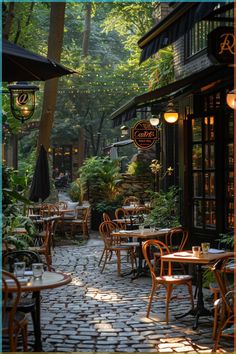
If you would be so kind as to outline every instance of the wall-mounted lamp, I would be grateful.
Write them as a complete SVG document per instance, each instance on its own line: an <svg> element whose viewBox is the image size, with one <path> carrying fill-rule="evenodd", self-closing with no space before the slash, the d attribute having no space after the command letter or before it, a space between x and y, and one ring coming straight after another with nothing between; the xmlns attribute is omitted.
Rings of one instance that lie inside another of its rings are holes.
<svg viewBox="0 0 236 354"><path fill-rule="evenodd" d="M123 127L122 125L120 129L121 131L121 135L122 137L127 136L129 132L129 128L127 126L123 125Z"/></svg>
<svg viewBox="0 0 236 354"><path fill-rule="evenodd" d="M169 102L167 106L167 109L165 113L164 112L164 117L165 121L171 124L175 123L178 119L179 115L177 111L175 110L173 102Z"/></svg>
<svg viewBox="0 0 236 354"><path fill-rule="evenodd" d="M229 92L226 97L226 101L229 107L233 109L236 109L236 90L233 90Z"/></svg>
<svg viewBox="0 0 236 354"><path fill-rule="evenodd" d="M33 85L26 82L17 82L16 84L12 84L8 85L8 88L10 92L10 98L11 110L13 115L16 119L21 121L23 123L30 118L31 118L34 112L35 108L35 92L40 89L39 88L38 86Z"/></svg>
<svg viewBox="0 0 236 354"><path fill-rule="evenodd" d="M158 126L160 122L160 118L157 116L152 116L150 119L150 121L151 125L157 127Z"/></svg>

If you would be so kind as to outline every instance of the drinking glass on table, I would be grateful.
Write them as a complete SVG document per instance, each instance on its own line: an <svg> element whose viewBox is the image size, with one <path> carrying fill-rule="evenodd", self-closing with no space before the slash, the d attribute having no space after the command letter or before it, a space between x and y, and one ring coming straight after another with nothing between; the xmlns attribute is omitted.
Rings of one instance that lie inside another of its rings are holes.
<svg viewBox="0 0 236 354"><path fill-rule="evenodd" d="M202 253L204 254L208 253L208 251L210 247L210 243L206 242L202 243L201 244Z"/></svg>
<svg viewBox="0 0 236 354"><path fill-rule="evenodd" d="M192 248L193 256L196 257L200 257L201 247L199 246L193 246Z"/></svg>
<svg viewBox="0 0 236 354"><path fill-rule="evenodd" d="M43 264L44 263L33 263L32 266L33 276L34 278L38 278L42 277L44 271Z"/></svg>
<svg viewBox="0 0 236 354"><path fill-rule="evenodd" d="M15 262L14 265L14 275L17 277L24 277L25 267L26 266L25 262Z"/></svg>
<svg viewBox="0 0 236 354"><path fill-rule="evenodd" d="M139 225L139 229L141 234L145 233L144 232L144 225Z"/></svg>

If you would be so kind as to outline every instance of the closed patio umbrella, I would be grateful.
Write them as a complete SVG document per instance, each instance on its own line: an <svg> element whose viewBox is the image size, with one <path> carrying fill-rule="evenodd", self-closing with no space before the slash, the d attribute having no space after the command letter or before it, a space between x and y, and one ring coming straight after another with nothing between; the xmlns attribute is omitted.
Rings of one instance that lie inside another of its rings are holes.
<svg viewBox="0 0 236 354"><path fill-rule="evenodd" d="M3 39L2 42L2 82L23 81L43 81L57 77L70 74L75 73L75 71L69 69L60 64L55 61L29 51L15 44Z"/></svg>
<svg viewBox="0 0 236 354"><path fill-rule="evenodd" d="M33 178L30 190L30 194L29 199L34 202L43 201L50 195L50 188L49 171L47 155L47 153L43 145L41 145L40 150L37 161Z"/></svg>

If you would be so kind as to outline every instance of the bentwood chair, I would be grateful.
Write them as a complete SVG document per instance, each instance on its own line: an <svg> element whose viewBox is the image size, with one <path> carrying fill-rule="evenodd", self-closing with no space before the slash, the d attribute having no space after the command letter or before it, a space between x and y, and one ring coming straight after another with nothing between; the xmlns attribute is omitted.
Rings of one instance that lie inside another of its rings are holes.
<svg viewBox="0 0 236 354"><path fill-rule="evenodd" d="M89 208L82 208L82 209L77 207L76 210L76 218L70 221L71 227L71 236L73 236L76 228L80 228L82 231L84 237L87 238L89 237L88 225L89 213Z"/></svg>
<svg viewBox="0 0 236 354"><path fill-rule="evenodd" d="M109 215L105 212L104 212L102 216L103 217L103 221L112 221Z"/></svg>
<svg viewBox="0 0 236 354"><path fill-rule="evenodd" d="M51 271L52 258L51 253L51 247L53 231L54 231L55 220L51 220L44 223L44 229L41 235L38 236L38 238L40 238L42 242L42 244L38 246L30 247L29 246L29 250L45 257L47 266L49 271Z"/></svg>
<svg viewBox="0 0 236 354"><path fill-rule="evenodd" d="M9 352L17 352L18 335L22 335L23 351L28 353L28 332L28 322L26 317L24 313L19 312L17 309L21 295L21 287L19 282L15 276L11 273L2 270L2 328L3 350L4 350L5 339L7 340L6 345L8 344L10 348ZM8 306L10 297L12 297L11 303L11 307ZM14 294L11 290L12 286L15 289Z"/></svg>
<svg viewBox="0 0 236 354"><path fill-rule="evenodd" d="M156 240L149 240L144 242L142 246L143 255L150 270L152 279L152 287L148 305L147 310L147 317L149 317L151 308L152 301L156 292L157 287L160 285L164 286L166 289L166 317L165 317L167 324L169 319L169 304L171 300L172 291L175 286L186 285L188 289L189 295L190 300L192 308L194 308L193 296L192 295L192 277L189 275L173 275L172 272L171 262L168 262L168 267L166 271L164 268L162 259L161 261L159 273L157 276L156 271L151 261L152 256L153 252L157 251L160 256L165 254L169 254L170 252L167 245L160 241Z"/></svg>
<svg viewBox="0 0 236 354"><path fill-rule="evenodd" d="M14 269L14 263L17 262L25 262L26 266L26 270L31 270L32 268L32 264L35 263L41 263L42 261L39 255L38 254L31 251L25 250L22 250L18 251L10 252L8 253L3 255L2 262L3 260L3 265L4 269L12 273L13 273ZM34 330L34 335L38 329L37 330L36 325L35 310L36 312L35 304L35 300L34 295L27 292L24 296L21 296L20 300L17 306L17 310L24 313L31 313L33 326ZM12 307L11 301L8 302L8 307Z"/></svg>
<svg viewBox="0 0 236 354"><path fill-rule="evenodd" d="M130 197L126 197L124 200L124 205L130 205L130 203L134 203L138 205L139 203L140 205L140 201L139 198L138 198L134 196L128 196Z"/></svg>
<svg viewBox="0 0 236 354"><path fill-rule="evenodd" d="M112 236L112 232L117 229L118 229L118 227L115 223L107 221L104 222L99 225L99 231L100 235L104 242L104 247L102 255L100 259L99 264L100 265L103 258L105 255L105 257L101 272L103 272L107 263L108 260L111 260L113 253L116 255L117 259L117 269L118 275L120 275L121 269L121 254L124 250L129 257L127 257L127 262L130 258L132 269L134 268L135 260L135 256L134 249L133 247L128 245L129 244L123 245L121 242L120 238L115 236Z"/></svg>
<svg viewBox="0 0 236 354"><path fill-rule="evenodd" d="M220 340L222 336L235 339L236 334L235 333L235 312L234 314L235 307L234 303L236 292L229 289L228 283L226 279L226 272L225 274L226 267L229 257L221 259L216 262L211 269L215 277L218 286L220 291L220 298L215 301L214 305L216 308L221 307L220 321L218 326L216 338L214 344L213 352L215 353L218 348ZM218 317L219 310L213 314Z"/></svg>

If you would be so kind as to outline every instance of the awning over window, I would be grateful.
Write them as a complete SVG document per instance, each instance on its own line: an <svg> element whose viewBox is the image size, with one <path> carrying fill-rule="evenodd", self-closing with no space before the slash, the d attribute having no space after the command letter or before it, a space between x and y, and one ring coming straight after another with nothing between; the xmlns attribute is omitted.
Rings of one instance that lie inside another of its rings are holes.
<svg viewBox="0 0 236 354"><path fill-rule="evenodd" d="M177 6L173 11L157 24L138 41L138 44L142 51L140 59L140 64L161 49L173 43L174 42L190 30L195 23L205 19L212 20L217 18L218 22L220 19L221 21L220 14L233 7L233 2L227 4L220 2L195 2L191 3L182 3ZM220 5L218 4L222 5L220 9L214 10ZM215 13L217 17L213 17Z"/></svg>
<svg viewBox="0 0 236 354"><path fill-rule="evenodd" d="M135 97L117 110L112 113L111 117L113 121L113 126L115 127L120 125L135 117L138 110L141 110L148 106L153 106L158 104L165 105L168 100L185 95L196 92L200 88L210 83L212 88L215 82L215 84L219 85L220 81L231 80L233 83L233 68L222 65L216 66L211 66L201 71L195 73L182 79L165 86L157 89Z"/></svg>

